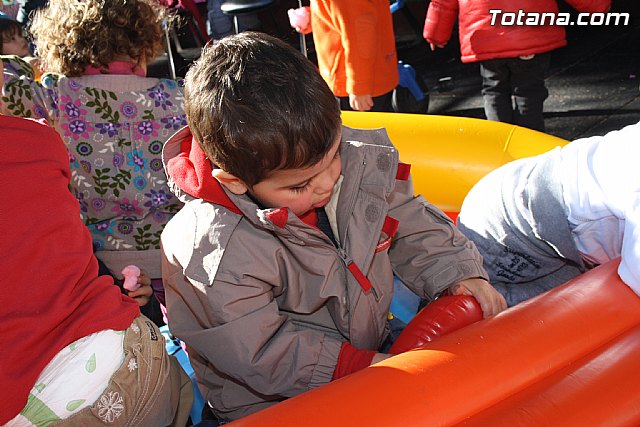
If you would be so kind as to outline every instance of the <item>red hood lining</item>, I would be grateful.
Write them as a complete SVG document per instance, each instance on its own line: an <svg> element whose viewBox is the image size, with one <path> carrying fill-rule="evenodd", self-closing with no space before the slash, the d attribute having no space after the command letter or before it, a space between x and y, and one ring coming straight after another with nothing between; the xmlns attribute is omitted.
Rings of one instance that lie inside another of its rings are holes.
<svg viewBox="0 0 640 427"><path fill-rule="evenodd" d="M242 215L240 209L233 203L225 192L221 185L212 175L212 167L211 163L201 148L198 143L194 143L193 135L190 135L181 141L179 154L167 162L167 170L168 174L180 189L195 197L220 205L228 209L237 214Z"/></svg>
<svg viewBox="0 0 640 427"><path fill-rule="evenodd" d="M180 189L195 197L220 205L239 215L243 215L239 208L234 204L225 192L221 185L212 175L212 164L198 143L194 143L193 135L189 135L180 142L180 154L167 161L167 171L169 175ZM266 216L277 226L283 228L286 224L288 216L285 208L279 208ZM311 226L317 228L317 214L313 209L299 217L302 221ZM399 163L396 179L401 180L408 179L411 165ZM389 234L395 234L395 231Z"/></svg>
<svg viewBox="0 0 640 427"><path fill-rule="evenodd" d="M193 135L189 135L180 142L180 154L167 161L167 171L169 175L180 189L195 197L220 205L239 215L243 215L239 208L233 203L220 184L212 175L212 164L198 143L194 141ZM286 223L288 217L286 207L274 211L268 216L274 224L282 228ZM317 227L317 215L314 209L300 216L301 220L311 226Z"/></svg>

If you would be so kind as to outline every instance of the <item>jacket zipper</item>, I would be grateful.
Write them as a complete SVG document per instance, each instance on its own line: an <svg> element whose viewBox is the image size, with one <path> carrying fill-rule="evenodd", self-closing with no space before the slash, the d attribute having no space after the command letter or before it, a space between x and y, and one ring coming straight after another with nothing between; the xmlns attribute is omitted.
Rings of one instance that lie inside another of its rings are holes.
<svg viewBox="0 0 640 427"><path fill-rule="evenodd" d="M315 235L316 234L324 241L334 248L337 254L351 274L354 277L364 293L367 294L371 292L374 296L375 300L379 302L379 297L375 288L354 261L352 257L346 252L346 250L339 246L335 246L327 236L320 230L314 230Z"/></svg>
<svg viewBox="0 0 640 427"><path fill-rule="evenodd" d="M380 301L378 295L375 289L371 283L368 279L355 263L351 257L347 254L345 250L341 248L337 248L338 254L348 269L357 281L361 288L365 294L372 292L376 300L376 301Z"/></svg>

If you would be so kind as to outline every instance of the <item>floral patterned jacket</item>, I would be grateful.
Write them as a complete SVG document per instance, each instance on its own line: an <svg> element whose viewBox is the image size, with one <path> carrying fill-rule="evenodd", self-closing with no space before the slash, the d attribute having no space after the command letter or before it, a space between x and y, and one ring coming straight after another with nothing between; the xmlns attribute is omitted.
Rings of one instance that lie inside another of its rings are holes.
<svg viewBox="0 0 640 427"><path fill-rule="evenodd" d="M2 109L4 114L35 118L43 118L60 133L67 147L72 175L71 189L80 203L82 217L91 232L96 254L117 277L126 264L135 264L147 270L151 278L160 278L160 234L168 221L183 205L168 189L161 159L163 144L177 130L186 124L183 103L183 82L130 75L90 75L71 78L46 72L37 82L30 66L16 56L1 56L4 67L4 85L2 89Z"/></svg>

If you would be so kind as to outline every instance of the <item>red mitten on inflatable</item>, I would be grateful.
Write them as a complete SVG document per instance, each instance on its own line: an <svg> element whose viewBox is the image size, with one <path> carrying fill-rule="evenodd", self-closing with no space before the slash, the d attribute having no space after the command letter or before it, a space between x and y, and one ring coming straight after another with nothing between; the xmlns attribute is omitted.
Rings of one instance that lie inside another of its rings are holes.
<svg viewBox="0 0 640 427"><path fill-rule="evenodd" d="M399 354L420 347L436 338L483 319L483 312L477 300L473 296L459 295L457 296L442 296L419 311L400 334L389 350L389 354Z"/></svg>

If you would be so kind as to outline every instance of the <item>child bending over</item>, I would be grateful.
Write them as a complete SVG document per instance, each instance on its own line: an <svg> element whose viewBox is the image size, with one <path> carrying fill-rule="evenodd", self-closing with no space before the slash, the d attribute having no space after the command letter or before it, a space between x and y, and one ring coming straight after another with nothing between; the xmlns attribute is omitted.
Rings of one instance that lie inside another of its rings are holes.
<svg viewBox="0 0 640 427"><path fill-rule="evenodd" d="M186 76L185 105L189 126L170 139L162 153L171 189L187 204L169 223L162 234L163 273L171 331L185 342L201 389L218 417L224 420L236 419L349 374L390 356L381 352L388 335L387 317L392 296L394 273L418 295L431 300L443 292L474 295L488 317L507 307L503 299L487 282L481 259L473 245L440 210L415 194L407 166L399 163L399 155L383 129L367 131L342 127L338 103L314 65L299 52L279 40L263 34L247 32L225 38L207 48Z"/></svg>
<svg viewBox="0 0 640 427"><path fill-rule="evenodd" d="M636 163L640 150L640 122L607 134L577 140L544 154L511 162L488 174L475 185L465 199L459 217L459 229L475 242L484 259L484 264L493 284L511 306L561 284L595 266L618 257L622 257L618 273L623 281L640 295L640 183Z"/></svg>
<svg viewBox="0 0 640 427"><path fill-rule="evenodd" d="M0 225L0 300L3 308L0 312L0 346L4 349L0 357L0 426L87 426L106 425L185 426L193 400L192 383L174 357L167 354L161 332L148 318L140 314L139 303L119 292L110 276L100 276L89 233L79 216L80 206L68 189L71 178L66 150L60 136L42 121L0 116L0 179L8 203L3 203Z"/></svg>

